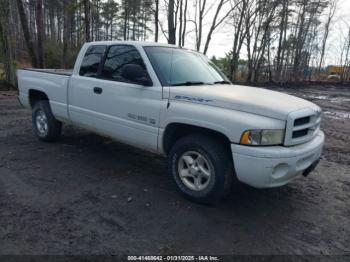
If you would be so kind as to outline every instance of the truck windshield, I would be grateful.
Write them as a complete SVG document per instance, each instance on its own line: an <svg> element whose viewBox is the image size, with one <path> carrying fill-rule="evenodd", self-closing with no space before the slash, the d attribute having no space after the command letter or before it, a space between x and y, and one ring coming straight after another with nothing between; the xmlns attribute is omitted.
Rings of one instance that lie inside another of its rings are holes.
<svg viewBox="0 0 350 262"><path fill-rule="evenodd" d="M210 85L217 84L230 84L229 80L225 76L209 59L202 54L187 50L178 48L164 47L155 47L152 46L148 47L144 47L145 51L151 62L163 86L197 85L210 84Z"/></svg>

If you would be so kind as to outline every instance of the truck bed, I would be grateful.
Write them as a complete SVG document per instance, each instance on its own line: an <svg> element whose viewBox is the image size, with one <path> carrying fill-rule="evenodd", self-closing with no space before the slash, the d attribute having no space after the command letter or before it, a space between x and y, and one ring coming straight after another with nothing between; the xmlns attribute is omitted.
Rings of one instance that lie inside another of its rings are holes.
<svg viewBox="0 0 350 262"><path fill-rule="evenodd" d="M35 90L44 93L48 97L51 107L52 111L57 119L64 121L64 120L68 119L67 102L68 83L71 75L72 75L72 70L58 69L33 69L29 68L27 69L21 69L17 70L18 83L19 93L19 98L22 104L27 107L30 107L30 101L29 97L31 90Z"/></svg>
<svg viewBox="0 0 350 262"><path fill-rule="evenodd" d="M45 69L29 68L24 68L20 70L23 70L32 71L46 73L61 75L71 76L73 72L73 69Z"/></svg>

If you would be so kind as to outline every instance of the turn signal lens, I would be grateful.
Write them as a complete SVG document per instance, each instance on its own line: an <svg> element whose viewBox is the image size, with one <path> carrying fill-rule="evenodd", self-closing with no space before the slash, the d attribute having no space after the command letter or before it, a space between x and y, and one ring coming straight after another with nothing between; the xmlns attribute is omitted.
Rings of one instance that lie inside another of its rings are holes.
<svg viewBox="0 0 350 262"><path fill-rule="evenodd" d="M242 136L241 139L240 143L246 145L250 144L249 143L250 131L245 131Z"/></svg>

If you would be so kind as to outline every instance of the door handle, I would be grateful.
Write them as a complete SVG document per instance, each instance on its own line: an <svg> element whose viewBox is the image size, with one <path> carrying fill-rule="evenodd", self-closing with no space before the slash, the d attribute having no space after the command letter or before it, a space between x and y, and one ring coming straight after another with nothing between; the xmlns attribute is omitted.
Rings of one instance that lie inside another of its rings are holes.
<svg viewBox="0 0 350 262"><path fill-rule="evenodd" d="M93 90L94 93L97 94L102 94L103 90L102 88L98 87L94 87Z"/></svg>

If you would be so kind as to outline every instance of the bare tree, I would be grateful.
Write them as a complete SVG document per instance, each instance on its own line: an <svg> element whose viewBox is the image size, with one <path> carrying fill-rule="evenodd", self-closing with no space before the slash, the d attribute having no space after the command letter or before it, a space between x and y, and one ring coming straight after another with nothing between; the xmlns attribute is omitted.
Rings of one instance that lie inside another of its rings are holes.
<svg viewBox="0 0 350 262"><path fill-rule="evenodd" d="M85 40L86 42L90 42L91 41L90 32L90 4L89 0L83 0L84 8L84 14L85 32Z"/></svg>
<svg viewBox="0 0 350 262"><path fill-rule="evenodd" d="M240 2L233 4L235 5L231 6L230 10L226 12L226 14L219 19L218 18L223 6L230 0L220 0L215 13L206 39L205 46L203 52L205 54L207 53L212 36L212 35L217 28L224 22L231 13L237 6L239 3Z"/></svg>
<svg viewBox="0 0 350 262"><path fill-rule="evenodd" d="M341 80L342 82L349 81L350 73L350 25L348 28L348 33L345 39L343 48L345 55L344 59L341 59L345 62L342 65L342 69Z"/></svg>
<svg viewBox="0 0 350 262"><path fill-rule="evenodd" d="M178 39L178 45L181 46L182 42L182 35L183 19L183 0L179 0L180 4L179 2L179 8L180 12L179 17L179 22Z"/></svg>
<svg viewBox="0 0 350 262"><path fill-rule="evenodd" d="M185 1L184 5L183 18L183 29L181 35L182 33L181 40L181 44L179 45L184 46L185 44L186 28L187 26L187 12L188 4L188 0L183 0Z"/></svg>
<svg viewBox="0 0 350 262"><path fill-rule="evenodd" d="M44 34L44 30L43 11L43 1L41 0L37 0L36 3L36 16L37 36L37 49L38 67L40 68L44 68L44 52L43 48Z"/></svg>
<svg viewBox="0 0 350 262"><path fill-rule="evenodd" d="M309 44L314 40L315 40L312 36L312 32L313 24L318 22L318 17L325 6L325 2L322 0L304 0L300 1L300 13L299 11L296 29L295 40L292 47L293 51L293 73L292 77L295 82L300 81L301 77L305 70L304 70L307 65L307 59L310 54L306 52L305 47Z"/></svg>
<svg viewBox="0 0 350 262"><path fill-rule="evenodd" d="M5 55L4 58L4 64L5 80L12 85L15 85L15 72L13 60L14 58L14 53L10 43L10 34L9 30L10 26L9 20L10 14L10 4L9 0L0 0L0 41L2 49Z"/></svg>
<svg viewBox="0 0 350 262"><path fill-rule="evenodd" d="M145 40L154 27L154 41L159 41L161 33L169 43L183 46L194 38L194 48L207 54L210 50L212 39L221 28L232 26L231 38L232 46L224 60L216 59L224 68L233 81L246 81L250 82L273 81L279 82L311 80L324 65L328 55L327 42L332 26L332 21L336 16L335 11L337 0L180 0L64 0L60 1L50 0L1 0L0 35L1 55L7 80L11 81L11 73L15 64L30 61L34 67L53 66L71 67L76 55L82 44L86 41L125 39ZM342 79L348 79L350 46L347 40L342 42L340 63L343 67ZM15 23L17 18L21 23ZM246 50L241 50L246 45Z"/></svg>
<svg viewBox="0 0 350 262"><path fill-rule="evenodd" d="M328 39L330 26L333 18L335 14L337 7L338 0L331 0L327 16L327 19L324 26L324 33L322 41L321 53L320 58L318 70L318 72L319 74L323 65L327 41Z"/></svg>
<svg viewBox="0 0 350 262"><path fill-rule="evenodd" d="M257 6L257 19L256 32L253 49L253 55L251 58L250 65L252 65L251 70L254 70L249 72L248 77L251 77L248 81L258 82L260 74L262 67L267 65L267 72L271 79L270 57L269 48L268 48L271 44L272 24L275 19L275 14L276 9L280 2L278 1L270 1L267 0L259 2ZM268 51L267 54L267 59L266 56L266 51Z"/></svg>
<svg viewBox="0 0 350 262"><path fill-rule="evenodd" d="M57 35L56 24L56 19L55 15L56 11L56 6L54 1L53 0L49 0L48 2L47 0L48 13L50 36L52 42L56 42Z"/></svg>
<svg viewBox="0 0 350 262"><path fill-rule="evenodd" d="M38 65L36 54L35 55L33 40L29 31L28 20L26 16L22 0L17 0L17 3L18 11L21 23L25 41L27 46L28 52L30 56L32 65L33 67L37 67Z"/></svg>
<svg viewBox="0 0 350 262"><path fill-rule="evenodd" d="M159 34L159 0L155 0L155 42L158 42Z"/></svg>
<svg viewBox="0 0 350 262"><path fill-rule="evenodd" d="M63 0L63 21L64 19L63 26L63 47L62 62L62 66L63 68L67 68L68 64L68 44L69 34L70 20L69 3L68 1L70 0Z"/></svg>
<svg viewBox="0 0 350 262"><path fill-rule="evenodd" d="M176 35L175 18L174 14L175 10L175 1L173 0L169 0L168 7L168 43L171 44L176 44Z"/></svg>
<svg viewBox="0 0 350 262"><path fill-rule="evenodd" d="M280 13L280 19L279 32L279 37L277 53L276 62L276 69L275 76L278 83L281 79L282 75L282 70L284 58L285 56L287 31L288 27L289 9L289 0L283 0L282 3L282 9Z"/></svg>
<svg viewBox="0 0 350 262"><path fill-rule="evenodd" d="M234 29L233 38L233 46L231 51L230 64L230 77L232 81L235 81L241 49L247 34L249 28L245 25L250 22L244 20L249 19L247 15L247 11L252 8L253 0L243 0L241 1L237 0L233 0L231 3L232 8L235 7L233 13L232 11L230 18L232 19L233 31Z"/></svg>
<svg viewBox="0 0 350 262"><path fill-rule="evenodd" d="M206 0L197 0L198 10L198 32L196 42L196 50L199 51L201 46L202 37L203 31L203 21L205 13L206 7Z"/></svg>

